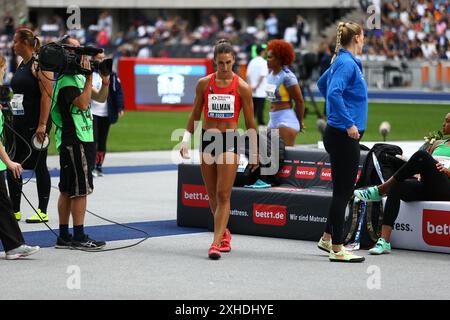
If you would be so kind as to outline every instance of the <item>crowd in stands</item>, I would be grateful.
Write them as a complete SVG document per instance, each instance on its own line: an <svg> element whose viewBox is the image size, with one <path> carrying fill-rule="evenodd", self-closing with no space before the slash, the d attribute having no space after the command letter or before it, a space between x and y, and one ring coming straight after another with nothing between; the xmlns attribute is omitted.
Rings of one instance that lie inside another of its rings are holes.
<svg viewBox="0 0 450 320"><path fill-rule="evenodd" d="M164 17L160 16L153 20L136 19L130 23L128 29L113 33L114 20L107 10L99 15L97 23L89 26L77 25L67 31L65 22L60 16L53 16L40 26L32 26L22 13L16 16L6 13L0 26L0 53L11 57L12 36L18 27L25 26L34 30L39 34L44 43L52 42L67 32L80 40L82 44L89 44L106 49L106 53L113 53L116 59L122 56L157 57L204 57L211 54L211 49L217 39L226 37L236 44L237 51L243 54L242 59L248 61L248 48L255 43L263 43L275 38L283 38L293 44L296 49L303 49L311 37L311 31L307 19L300 15L289 21L281 20L273 11L265 15L260 12L253 21L246 22L247 28L230 11L222 16L215 15L212 10L201 12L197 26L178 15ZM448 26L450 18L449 0L371 0L377 6L380 17L380 29L366 29L366 45L364 49L364 58L368 60L405 59L450 59L450 30ZM335 38L331 37L328 41L331 47ZM362 25L366 25L366 21L359 21Z"/></svg>
<svg viewBox="0 0 450 320"><path fill-rule="evenodd" d="M280 27L286 25L285 20L281 24L276 14L272 12L267 15L258 14L254 21L244 28L241 22L230 12L220 17L207 11L201 14L201 18L198 25L193 25L179 15L164 17L160 16L153 20L145 21L137 19L130 24L128 29L113 34L113 17L106 10L99 15L97 23L87 27L75 24L71 30L66 30L65 20L58 16L52 16L43 24L37 27L32 25L23 17L14 17L8 13L3 17L3 29L0 24L0 52L10 56L11 40L15 30L21 26L26 26L39 34L43 43L54 41L66 33L79 39L82 44L88 44L103 48L110 53L114 53L118 56L161 57L184 55L196 57L207 56L216 40L222 38L227 38L236 44L238 51L246 48L255 43L263 43L276 38L284 38L298 48L305 45L310 38L310 28L306 19L299 15L285 28Z"/></svg>
<svg viewBox="0 0 450 320"><path fill-rule="evenodd" d="M380 10L380 29L366 30L366 42L365 53L369 60L392 59L424 59L431 60L442 59L446 60L450 59L450 49L449 45L450 37L450 29L448 28L450 19L450 6L448 0L388 0L375 0L374 3Z"/></svg>

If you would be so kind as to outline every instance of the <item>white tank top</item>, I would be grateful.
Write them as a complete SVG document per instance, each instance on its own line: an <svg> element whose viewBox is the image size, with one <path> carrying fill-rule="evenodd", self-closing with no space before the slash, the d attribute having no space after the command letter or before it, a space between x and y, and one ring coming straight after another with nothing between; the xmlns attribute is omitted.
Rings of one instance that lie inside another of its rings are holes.
<svg viewBox="0 0 450 320"><path fill-rule="evenodd" d="M100 117L107 117L108 115L107 101L101 103L94 100L91 100L91 110L92 114L93 114ZM93 81L92 83L94 88L98 91L101 89L102 85L102 81L101 77L98 73L94 72L93 75Z"/></svg>

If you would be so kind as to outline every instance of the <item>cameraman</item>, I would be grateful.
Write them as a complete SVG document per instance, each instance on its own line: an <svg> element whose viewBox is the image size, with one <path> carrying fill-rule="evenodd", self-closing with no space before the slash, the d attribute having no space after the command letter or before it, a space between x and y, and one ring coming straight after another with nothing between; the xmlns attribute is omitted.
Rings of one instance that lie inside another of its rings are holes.
<svg viewBox="0 0 450 320"><path fill-rule="evenodd" d="M60 235L57 240L56 248L68 248L72 247L94 250L102 248L107 244L103 241L97 241L90 238L84 232L84 220L88 194L93 192L93 183L92 170L94 169L95 151L92 116L90 110L90 104L91 98L100 102L106 101L108 94L109 76L102 76L102 85L99 91L94 89L92 83L92 73L86 76L80 74L74 75L64 75L58 80L54 89L54 98L52 108L52 118L57 126L55 135L57 148L60 154L60 165L61 169L59 186L60 194L58 201L58 208L60 228ZM81 56L81 68L91 70L90 62L87 56ZM79 47L80 43L75 38L66 38L65 44ZM70 215L72 215L74 235L70 235L68 228Z"/></svg>
<svg viewBox="0 0 450 320"><path fill-rule="evenodd" d="M8 137L8 145L15 150L11 157L13 161L21 163L24 169L34 170L36 175L36 181L39 203L37 213L26 219L26 223L39 223L48 221L47 209L51 186L50 176L47 166L47 149L38 151L30 147L31 142L35 133L39 143L42 143L45 137L49 132L51 127L51 121L48 121L51 103L51 98L53 73L37 70L37 64L34 56L40 48L40 41L31 30L23 28L15 32L13 47L15 53L23 59L16 71L11 81L11 86L15 94L14 99L20 113L13 116L13 128L17 133L11 133ZM8 185L15 215L17 220L21 220L20 204L22 192L22 176L17 179L8 171Z"/></svg>
<svg viewBox="0 0 450 320"><path fill-rule="evenodd" d="M4 171L8 168L15 177L20 177L22 170L21 164L11 161L5 150L2 142L3 138L3 114L0 110L0 194L0 236L6 255L6 259L10 260L28 256L39 251L39 246L34 247L28 246L24 244L24 239L21 231L13 213L11 202L8 196L5 182ZM6 61L4 57L0 55L0 86L2 85L6 66ZM0 103L0 109L2 108Z"/></svg>

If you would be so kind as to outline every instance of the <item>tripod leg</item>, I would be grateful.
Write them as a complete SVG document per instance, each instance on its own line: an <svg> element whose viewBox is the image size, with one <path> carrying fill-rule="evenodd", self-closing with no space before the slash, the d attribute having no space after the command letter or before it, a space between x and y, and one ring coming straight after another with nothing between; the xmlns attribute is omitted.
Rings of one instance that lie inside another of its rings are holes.
<svg viewBox="0 0 450 320"><path fill-rule="evenodd" d="M311 99L311 101L315 110L315 112L318 118L322 119L323 117L316 103L311 90L309 85L306 85L306 88Z"/></svg>

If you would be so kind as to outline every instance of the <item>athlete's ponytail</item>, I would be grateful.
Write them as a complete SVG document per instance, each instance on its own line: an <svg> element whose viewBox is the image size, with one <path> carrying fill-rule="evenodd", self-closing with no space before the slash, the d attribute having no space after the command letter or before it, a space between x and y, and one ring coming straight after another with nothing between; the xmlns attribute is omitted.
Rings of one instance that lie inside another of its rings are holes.
<svg viewBox="0 0 450 320"><path fill-rule="evenodd" d="M360 35L362 31L362 27L358 24L353 22L340 22L338 25L337 29L336 42L335 51L331 61L331 65L333 63L335 59L339 52L339 48L345 47L349 44L350 44L354 36L359 35Z"/></svg>
<svg viewBox="0 0 450 320"><path fill-rule="evenodd" d="M24 43L33 50L34 54L38 52L41 46L41 43L38 37L34 34L32 30L26 28L22 28L16 31L16 33L20 41Z"/></svg>
<svg viewBox="0 0 450 320"><path fill-rule="evenodd" d="M0 87L3 83L4 74L3 69L4 69L6 64L6 60L4 56L0 54Z"/></svg>
<svg viewBox="0 0 450 320"><path fill-rule="evenodd" d="M214 59L216 59L217 55L225 53L230 53L234 56L232 57L236 57L236 54L230 41L226 39L221 39L217 41L214 48Z"/></svg>

